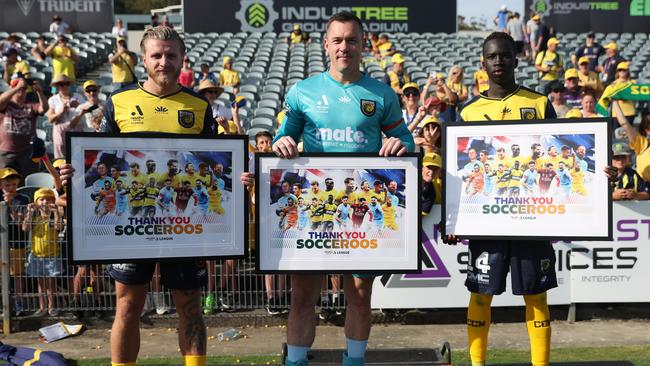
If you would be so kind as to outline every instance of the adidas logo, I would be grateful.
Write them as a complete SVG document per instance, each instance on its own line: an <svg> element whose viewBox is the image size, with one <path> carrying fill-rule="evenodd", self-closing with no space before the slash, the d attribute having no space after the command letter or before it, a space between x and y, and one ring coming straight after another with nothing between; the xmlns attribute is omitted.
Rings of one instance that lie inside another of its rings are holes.
<svg viewBox="0 0 650 366"><path fill-rule="evenodd" d="M163 106L159 106L154 109L155 111L155 113L166 113L168 112L168 108L167 108Z"/></svg>

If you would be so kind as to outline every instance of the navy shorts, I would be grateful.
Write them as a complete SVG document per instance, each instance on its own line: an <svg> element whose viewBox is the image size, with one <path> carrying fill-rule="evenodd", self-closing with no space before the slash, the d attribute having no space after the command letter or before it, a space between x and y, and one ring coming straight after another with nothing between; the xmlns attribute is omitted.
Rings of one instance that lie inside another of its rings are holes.
<svg viewBox="0 0 650 366"><path fill-rule="evenodd" d="M478 240L470 240L469 247L469 257L467 277L465 285L470 292L489 295L497 295L505 292L507 275L510 270L511 277L512 291L514 295L528 295L542 293L557 286L555 267L556 260L555 253L549 241L531 241L517 242Z"/></svg>
<svg viewBox="0 0 650 366"><path fill-rule="evenodd" d="M174 289L187 290L200 288L207 283L207 269L204 261L171 261L169 262L160 262L161 282L164 286L170 289ZM111 278L120 283L128 285L141 285L149 283L152 279L155 268L156 262L144 262L142 263L131 263L113 264L109 265L106 272Z"/></svg>

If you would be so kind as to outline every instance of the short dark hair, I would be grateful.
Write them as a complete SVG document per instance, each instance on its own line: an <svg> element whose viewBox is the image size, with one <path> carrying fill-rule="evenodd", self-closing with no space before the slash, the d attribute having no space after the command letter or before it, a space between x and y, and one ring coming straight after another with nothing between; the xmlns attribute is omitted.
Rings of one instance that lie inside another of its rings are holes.
<svg viewBox="0 0 650 366"><path fill-rule="evenodd" d="M273 136L270 132L266 131L259 131L255 136L255 141L257 144L258 139L262 137L267 137L272 140L273 138Z"/></svg>
<svg viewBox="0 0 650 366"><path fill-rule="evenodd" d="M487 43L494 40L503 40L507 42L510 46L514 54L516 51L516 47L514 39L508 34L504 32L494 32L489 35L485 39L482 46L482 52L484 56L485 54L485 48Z"/></svg>
<svg viewBox="0 0 650 366"><path fill-rule="evenodd" d="M353 13L349 11L342 11L335 14L330 17L327 24L326 31L329 29L330 25L334 22L354 22L358 25L361 32L363 33L364 31L363 25L359 17Z"/></svg>

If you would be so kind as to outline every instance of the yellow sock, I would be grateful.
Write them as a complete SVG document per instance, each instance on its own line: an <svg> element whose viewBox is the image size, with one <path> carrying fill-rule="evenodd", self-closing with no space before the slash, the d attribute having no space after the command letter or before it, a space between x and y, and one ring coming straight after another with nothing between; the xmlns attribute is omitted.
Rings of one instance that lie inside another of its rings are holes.
<svg viewBox="0 0 650 366"><path fill-rule="evenodd" d="M206 356L204 355L185 355L184 358L184 366L205 366L206 364Z"/></svg>
<svg viewBox="0 0 650 366"><path fill-rule="evenodd" d="M472 366L484 366L487 354L487 344L489 328L491 320L491 307L492 295L484 295L475 293L471 293L467 316L468 344Z"/></svg>
<svg viewBox="0 0 650 366"><path fill-rule="evenodd" d="M111 366L136 366L136 362L132 362L122 363L111 362Z"/></svg>
<svg viewBox="0 0 650 366"><path fill-rule="evenodd" d="M532 295L525 295L524 299L526 306L526 323L530 341L531 355L531 362L533 366L548 366L550 357L550 345L551 335L550 314L547 302L547 297L546 293Z"/></svg>

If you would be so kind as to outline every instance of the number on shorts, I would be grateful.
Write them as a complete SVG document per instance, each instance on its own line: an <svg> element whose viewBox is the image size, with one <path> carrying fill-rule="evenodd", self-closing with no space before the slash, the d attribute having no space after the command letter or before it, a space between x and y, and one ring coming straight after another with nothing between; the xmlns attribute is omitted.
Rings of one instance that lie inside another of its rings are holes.
<svg viewBox="0 0 650 366"><path fill-rule="evenodd" d="M479 269L482 273L487 273L490 269L489 263L488 258L489 260L489 254L486 252L482 252L476 259L475 264L475 268Z"/></svg>

